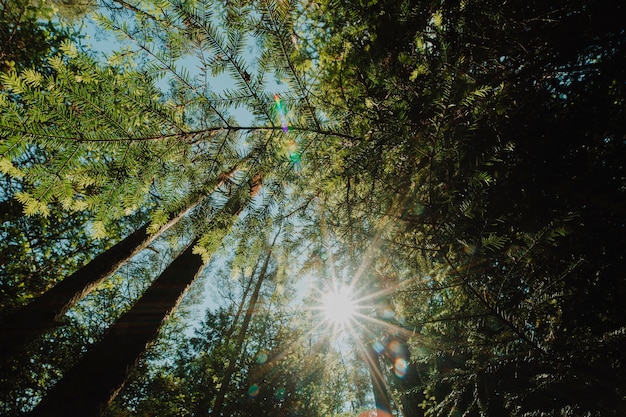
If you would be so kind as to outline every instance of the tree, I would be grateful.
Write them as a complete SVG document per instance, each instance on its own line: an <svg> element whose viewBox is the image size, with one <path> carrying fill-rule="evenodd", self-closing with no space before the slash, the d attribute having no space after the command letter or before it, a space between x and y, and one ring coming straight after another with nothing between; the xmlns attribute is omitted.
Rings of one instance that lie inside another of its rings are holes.
<svg viewBox="0 0 626 417"><path fill-rule="evenodd" d="M53 23L54 9L43 2L37 1L32 2L21 0L3 0L0 4L0 19L2 23L0 31L0 72L30 68L43 66L46 58L56 51L63 41L72 37L71 31L57 24Z"/></svg>
<svg viewBox="0 0 626 417"><path fill-rule="evenodd" d="M103 339L83 357L79 363L55 386L34 411L32 415L65 415L69 410L82 415L100 415L104 407L115 395L125 381L128 371L136 362L146 346L157 334L164 316L167 317L182 295L177 290L181 284L175 281L191 282L201 269L203 264L200 256L193 253L193 246L186 249L155 282L130 311L120 318ZM96 385L88 384L95 374L100 375L100 382ZM163 307L155 308L155 302L161 301L170 302Z"/></svg>
<svg viewBox="0 0 626 417"><path fill-rule="evenodd" d="M249 300L247 308L241 324L231 357L227 361L228 365L225 370L216 397L214 405L212 406L210 415L214 416L218 416L222 415L222 408L225 396L229 389L231 378L237 364L238 357L241 353L253 313L256 308L261 288L268 275L268 269L272 254L271 249L274 245L278 236L278 233L272 243L263 263L253 291Z"/></svg>
<svg viewBox="0 0 626 417"><path fill-rule="evenodd" d="M214 311L208 311L202 325L196 329L194 336L185 342L179 341L166 356L168 360L157 360L154 382L146 380L147 367L134 374L134 381L120 393L107 415L148 414L157 412L162 415L182 413L188 415L206 415L218 395L219 383L229 362L235 358L238 363L231 377L229 389L224 393L223 414L241 416L303 415L324 416L335 413L344 406L352 384L345 373L332 370L337 364L332 352L322 353L327 344L313 341L318 337L326 340L327 334L314 335L309 331L316 326L308 313L290 303L290 291L282 287L280 271L274 271L266 279L246 332L242 332L242 318L237 316L238 305L245 305L251 295L246 289L249 280L245 273L238 277L242 293L225 290L226 305ZM234 279L230 274L231 266L225 266L226 277L214 284L218 288L223 288ZM257 272L266 257L259 259L248 259L248 264L257 266ZM282 247L278 245L271 264L277 264ZM259 237L249 237L246 247L255 252L259 249L248 243ZM237 339L245 333L245 339L240 349ZM268 243L264 241L260 250Z"/></svg>
<svg viewBox="0 0 626 417"><path fill-rule="evenodd" d="M599 358L595 348L612 352L624 341L609 335L624 325L615 313L616 302L608 302L583 283L609 270L622 275L619 258L598 257L593 247L615 254L605 242L614 241L613 231L622 229L611 219L624 215L612 202L622 191L614 179L621 169L606 152L616 152L611 137L623 135L622 114L608 92L624 78L617 62L622 56L624 27L612 13L624 13L603 2L569 2L554 4L454 4L377 2L340 7L334 2L324 3L334 11L324 15L338 30L326 30L328 67L324 78L327 104L336 110L332 117L365 138L334 149L343 169L342 198L329 212L334 228L349 225L341 234L348 247L377 233L376 226L385 215L398 218L396 226L383 229L385 245L378 248L400 259L393 262L379 260L371 263L384 270L389 286L409 289L395 300L412 326L432 339L430 353L417 361L446 371L433 374L426 389L436 402L423 404L434 414L445 415L455 410L476 414L529 413L617 413L624 407L616 391L601 384L608 377L623 380L622 359L609 366L598 364L595 372L586 365ZM591 404L579 395L589 377L603 387L602 401ZM597 288L623 294L623 286L607 279ZM595 350L580 356L582 339ZM606 92L602 100L588 89ZM381 207L381 212L371 217L371 207ZM562 399L556 404L547 400L552 395ZM586 322L575 330L569 324ZM448 358L441 364L436 355ZM588 241L599 242L584 249ZM588 35L579 36L582 26Z"/></svg>
<svg viewBox="0 0 626 417"><path fill-rule="evenodd" d="M367 345L364 359L369 369L376 408L376 415L379 417L392 416L391 411L392 411L390 398L385 380L382 372L377 354L373 347Z"/></svg>
<svg viewBox="0 0 626 417"><path fill-rule="evenodd" d="M70 275L33 301L5 316L0 324L0 332L3 336L0 348L2 355L2 362L7 362L30 342L52 328L66 312L104 280L112 275L122 265L146 247L165 231L175 224L201 202L203 195L198 191L199 198L195 201L191 201L181 212L169 215L166 223L159 227L152 223L147 223ZM224 173L217 177L215 189L221 186L230 174Z"/></svg>
<svg viewBox="0 0 626 417"><path fill-rule="evenodd" d="M388 0L350 2L240 1L222 5L208 1L158 3L116 3L120 13L100 19L106 27L128 37L137 48L111 57L118 67L97 66L65 45L63 57L52 61L53 77L26 71L5 77L2 166L8 175L26 177L33 187L18 196L29 213L44 212L54 200L71 208L86 203L98 228L151 201L151 194L179 200L198 184L235 165L240 166L233 183L243 183L241 176L263 172L264 191L244 208L247 228L234 228L229 235L205 233L202 220L195 220L193 233L200 237L197 250L209 258L220 243L260 229L277 230L276 216L301 215L297 238L303 240L305 264L323 266L329 274L346 273L372 303L362 332L371 340L381 339L380 308L389 309L412 354L407 367L419 373L419 384L384 370L393 402L415 411L416 402L428 415L619 415L624 408L624 319L620 309L626 287L614 277L623 275L623 208L617 202L623 193L624 109L624 8L602 1L560 0L556 2L399 2ZM20 159L33 145L49 151L50 167L20 165ZM276 413L276 402L265 396L240 413ZM337 413L341 408L315 400L305 405L304 414ZM211 76L230 72L235 85L219 93L212 85ZM150 80L164 75L172 87L166 98L156 93ZM198 212L212 214L225 202L217 197L208 199ZM200 70L190 75L177 63L192 56ZM146 60L140 71L127 71L133 54ZM286 83L279 95L267 81L271 74ZM243 108L251 122L243 124L230 115ZM249 43L258 44L259 55L243 53ZM318 353L329 352L328 341L320 340ZM230 379L235 372L230 376L214 373L215 381ZM102 153L106 156L90 165L85 162ZM222 395L217 388L209 390L210 399ZM278 379L264 366L258 372Z"/></svg>
<svg viewBox="0 0 626 417"><path fill-rule="evenodd" d="M31 71L4 77L9 93L3 103L5 111L3 121L8 133L3 142L5 172L17 177L26 177L34 188L18 195L28 214L41 213L46 216L53 201L60 201L64 206L74 210L89 207L99 214L94 223L95 235L102 237L106 223L134 210L148 192L153 193L152 186L167 199L175 201L184 196L184 188L173 192L167 189L183 182L157 176L167 172L168 155L181 156L192 146L195 162L210 158L206 165L197 164L197 172L209 167L209 175L227 159L229 134L239 129L212 127L195 132L187 132L178 118L163 110L162 106L152 102L155 94L141 74L124 72L124 69L99 67L91 60L79 55L71 45L65 44L63 51L67 56L52 61L53 74L47 75ZM48 170L40 171L41 166L18 165L19 160L30 145L52 149ZM167 221L167 206L163 204L153 215L153 225ZM206 247L215 236L210 236L197 242L205 256L211 255ZM95 165L85 171L84 161L103 150L104 156L94 160ZM146 111L164 122L161 126L150 122L150 129L146 122ZM105 275L116 269L114 263L107 259ZM57 94L42 93L45 87L58 87ZM206 139L221 131L226 135L218 135L214 144ZM203 181L207 174L194 175L193 181ZM16 122L26 115L30 122L25 125ZM124 200L125 209L116 206L115 199ZM154 159L147 158L147 148L152 148ZM202 146L195 146L197 140L203 140ZM71 304L64 301L63 311ZM261 126L258 131L272 131ZM140 118L131 121L133 113ZM225 121L224 117L218 114L218 119ZM67 107L68 100L73 106Z"/></svg>
<svg viewBox="0 0 626 417"><path fill-rule="evenodd" d="M3 337L0 349L4 363L10 360L12 356L19 352L30 342L53 327L64 314L74 305L105 279L112 275L121 265L147 246L164 231L178 221L192 206L170 220L155 233L149 234L148 229L151 224L146 224L109 249L98 256L27 305L17 309L3 318L0 329L0 333Z"/></svg>
<svg viewBox="0 0 626 417"><path fill-rule="evenodd" d="M84 356L81 360L51 391L34 411L32 415L65 415L68 411L68 404L71 403L72 414L100 416L104 408L114 397L126 381L128 374L148 345L156 337L163 323L177 306L191 284L201 271L207 261L195 250L200 239L194 239L185 249L151 285L131 309L116 322L101 341ZM217 220L215 227L217 233L226 233L230 225L243 209L243 201L235 196L224 208L226 218ZM255 197L261 185L257 176L250 180L250 198ZM89 384L94 375L102 375L98 385Z"/></svg>
<svg viewBox="0 0 626 417"><path fill-rule="evenodd" d="M109 245L109 239L93 240L85 226L91 220L88 211L68 213L58 205L52 206L48 217L23 215L21 204L14 198L15 194L24 188L23 184L3 175L2 180L3 207L1 232L3 237L0 254L2 260L0 270L0 304L4 315L23 305L58 281L60 277L68 275L80 266L85 261ZM118 234L125 233L126 222L120 222L119 226L110 228L110 240L116 239ZM134 219L130 218L128 223L133 223Z"/></svg>

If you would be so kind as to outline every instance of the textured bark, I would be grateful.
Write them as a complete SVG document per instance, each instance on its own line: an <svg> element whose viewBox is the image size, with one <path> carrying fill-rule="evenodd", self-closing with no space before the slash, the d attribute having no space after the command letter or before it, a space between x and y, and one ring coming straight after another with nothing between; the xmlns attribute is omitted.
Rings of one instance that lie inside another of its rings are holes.
<svg viewBox="0 0 626 417"><path fill-rule="evenodd" d="M154 282L142 296L137 303L112 326L102 340L86 353L84 357L63 378L49 393L33 412L32 416L52 417L59 416L99 416L121 388L130 372L137 362L149 343L156 337L163 323L176 307L184 296L187 289L201 271L204 265L201 256L192 252L195 241L176 258Z"/></svg>
<svg viewBox="0 0 626 417"><path fill-rule="evenodd" d="M73 306L136 254L148 246L153 240L183 217L195 204L194 205L175 216L157 232L153 234L146 232L150 224L146 224L125 238L61 281L49 290L28 304L16 310L5 316L0 324L0 365L5 365L31 342L54 327L59 319Z"/></svg>

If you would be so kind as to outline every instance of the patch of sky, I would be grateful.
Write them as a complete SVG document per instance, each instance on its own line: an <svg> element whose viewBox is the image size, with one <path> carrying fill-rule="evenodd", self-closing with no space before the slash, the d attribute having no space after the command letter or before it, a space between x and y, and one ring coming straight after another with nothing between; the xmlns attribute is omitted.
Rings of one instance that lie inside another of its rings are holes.
<svg viewBox="0 0 626 417"><path fill-rule="evenodd" d="M103 8L100 17L94 14L84 19L78 29L83 36L78 45L102 64L117 63L127 58L145 69L151 68L155 84L166 99L172 97L175 85L184 79L189 80L196 92L212 100L219 100L230 94L236 93L239 88L236 81L237 71L228 64L226 70L218 73L209 69L207 63L216 57L210 57L210 52L199 50L177 56L163 53L168 56L168 62L158 62L161 56L158 47L150 53L146 53L146 45L140 45L121 32L116 33L102 28L103 17L109 12ZM244 66L252 73L256 72L260 49L256 39L251 35L247 35L243 41L246 46L241 56ZM255 114L247 107L240 103L231 105L225 109L224 113L235 120L239 126L250 126L257 122ZM268 73L263 76L263 88L271 98L276 94L285 94L288 90L287 84ZM130 27L132 22L116 18L119 27ZM214 15L214 24L219 28L219 23Z"/></svg>

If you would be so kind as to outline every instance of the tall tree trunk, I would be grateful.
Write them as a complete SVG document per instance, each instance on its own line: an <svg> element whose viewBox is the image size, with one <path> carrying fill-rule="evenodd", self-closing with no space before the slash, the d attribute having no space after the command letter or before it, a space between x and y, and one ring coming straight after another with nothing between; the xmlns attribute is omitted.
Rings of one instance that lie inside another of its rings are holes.
<svg viewBox="0 0 626 417"><path fill-rule="evenodd" d="M3 317L0 323L0 367L5 365L31 342L53 328L60 318L79 301L88 294L105 279L117 271L121 266L146 247L165 231L174 225L201 202L205 194L199 191L195 198L179 213L170 215L170 220L155 233L148 234L149 223L147 223L106 251L97 256L91 261L28 304ZM224 172L217 176L216 182L210 189L216 189L229 180L237 168L233 168L230 172Z"/></svg>
<svg viewBox="0 0 626 417"><path fill-rule="evenodd" d="M156 337L163 323L176 307L185 294L187 289L201 271L204 265L201 256L193 253L194 241L176 258L154 282L131 309L113 324L103 339L87 352L77 365L68 372L58 384L53 387L46 397L33 412L33 416L51 417L58 416L99 416L121 388L130 372L137 362L149 343Z"/></svg>
<svg viewBox="0 0 626 417"><path fill-rule="evenodd" d="M267 276L267 272L272 253L271 249L267 255L257 281L252 295L249 302L240 331L239 331L235 347L229 359L229 362L221 381L220 389L218 391L214 406L210 414L212 417L216 417L221 415L222 408L225 396L230 387L231 378L236 366L238 357L244 343L248 328L259 298L260 290Z"/></svg>
<svg viewBox="0 0 626 417"><path fill-rule="evenodd" d="M398 389L399 393L400 404L402 408L402 415L405 417L424 417L424 410L418 406L424 401L423 384L418 371L417 365L411 362L411 353L406 339L399 334L394 337L389 338L386 346L387 352L391 354L391 361L394 365L394 371L391 377ZM405 369L400 368L396 369L399 360L404 360ZM398 330L403 330L399 326ZM391 347L392 342L395 346ZM397 332L402 334L402 331Z"/></svg>
<svg viewBox="0 0 626 417"><path fill-rule="evenodd" d="M237 310L233 319L233 323L227 330L223 338L223 342L229 343L237 323L238 323L244 308L245 302L248 296L249 291L252 289L252 285L254 280L252 275L247 283L242 296L242 300L239 304ZM258 259L253 269L253 275L256 275L256 270L259 265L260 261Z"/></svg>
<svg viewBox="0 0 626 417"><path fill-rule="evenodd" d="M79 301L136 254L145 248L162 233L175 224L190 210L199 202L194 202L191 206L174 216L155 233L149 235L148 230L149 224L146 224L125 238L61 281L49 290L28 304L16 310L5 316L0 324L0 366L5 365L31 342L54 327L58 320Z"/></svg>
<svg viewBox="0 0 626 417"><path fill-rule="evenodd" d="M222 338L222 343L229 344L233 333L238 323L249 295L248 294L252 288L252 286L258 265L261 262L258 260L253 270L253 274L248 281L242 294L241 301L238 305L235 315L231 324ZM194 410L194 416L206 415L213 399L213 395L206 393L199 401Z"/></svg>
<svg viewBox="0 0 626 417"><path fill-rule="evenodd" d="M77 416L86 417L99 416L123 386L129 374L147 347L157 335L163 323L174 310L204 266L202 256L193 252L194 246L198 243L197 238L175 259L151 285L130 310L126 313L108 330L103 339L85 354L81 359L48 394L32 413L32 417L46 417ZM240 214L244 207L244 200L236 197L225 206L224 210L234 218ZM250 182L250 195L254 196L261 187L260 175L256 175Z"/></svg>
<svg viewBox="0 0 626 417"><path fill-rule="evenodd" d="M372 346L368 345L365 348L364 359L368 367L372 383L373 391L376 407L377 417L392 417L390 399L382 373L379 360L378 355Z"/></svg>

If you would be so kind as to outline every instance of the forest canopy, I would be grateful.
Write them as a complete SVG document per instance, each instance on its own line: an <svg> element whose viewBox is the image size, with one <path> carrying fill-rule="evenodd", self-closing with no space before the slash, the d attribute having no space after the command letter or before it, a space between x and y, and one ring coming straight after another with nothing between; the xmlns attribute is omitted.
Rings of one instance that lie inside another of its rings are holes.
<svg viewBox="0 0 626 417"><path fill-rule="evenodd" d="M609 0L506 1L448 0L105 0L85 3L2 0L0 8L0 414L7 416L406 416L622 416L626 411L625 219L626 101L626 7ZM105 46L97 39L115 39Z"/></svg>

